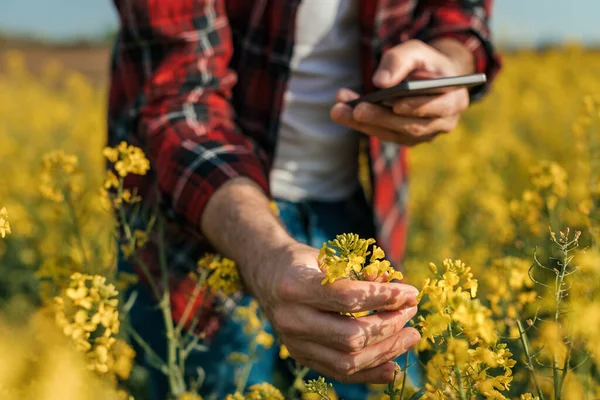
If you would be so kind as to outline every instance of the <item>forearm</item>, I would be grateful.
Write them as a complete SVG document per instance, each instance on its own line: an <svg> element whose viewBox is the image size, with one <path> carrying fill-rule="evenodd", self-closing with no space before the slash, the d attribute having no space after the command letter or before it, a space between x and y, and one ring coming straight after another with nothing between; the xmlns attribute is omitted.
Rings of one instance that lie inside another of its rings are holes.
<svg viewBox="0 0 600 400"><path fill-rule="evenodd" d="M295 242L275 215L269 205L269 201L263 190L254 182L247 178L240 177L232 179L217 190L208 202L204 211L201 222L201 228L203 233L222 254L236 261L241 274L248 289L253 293L257 290L255 283L261 280L260 275L265 272L263 268L267 268L268 260L273 254L285 249Z"/></svg>
<svg viewBox="0 0 600 400"><path fill-rule="evenodd" d="M431 46L448 57L449 59L453 61L457 69L459 75L464 75L474 73L476 69L475 62L475 58L471 51L461 42L456 39L448 37L441 38L435 39L428 43Z"/></svg>

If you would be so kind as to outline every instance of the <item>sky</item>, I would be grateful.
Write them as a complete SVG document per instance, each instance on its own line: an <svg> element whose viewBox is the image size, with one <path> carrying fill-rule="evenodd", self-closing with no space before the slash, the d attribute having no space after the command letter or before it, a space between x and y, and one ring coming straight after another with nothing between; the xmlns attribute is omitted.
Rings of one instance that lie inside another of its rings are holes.
<svg viewBox="0 0 600 400"><path fill-rule="evenodd" d="M516 44L523 43L529 44L549 41L576 40L592 43L600 43L600 0L495 0L494 13L492 20L492 27L496 40L506 43ZM63 40L63 39L93 37L107 32L116 26L116 14L111 0L0 0L0 32L27 34L44 38Z"/></svg>

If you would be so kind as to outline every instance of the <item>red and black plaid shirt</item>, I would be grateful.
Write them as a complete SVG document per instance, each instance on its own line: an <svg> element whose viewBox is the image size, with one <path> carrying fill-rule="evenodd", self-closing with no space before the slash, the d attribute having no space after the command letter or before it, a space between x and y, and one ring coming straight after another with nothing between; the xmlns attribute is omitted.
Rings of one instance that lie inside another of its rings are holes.
<svg viewBox="0 0 600 400"><path fill-rule="evenodd" d="M207 201L225 181L240 176L249 177L269 193L269 171L278 135L279 121L294 46L295 16L301 0L114 0L120 16L121 28L114 52L109 105L109 144L114 145L124 140L144 149L151 162L151 173L128 183L141 189L145 204L159 202L169 221L167 246L174 318L182 314L192 284L186 277L202 254L211 248L200 235L200 219ZM492 48L488 23L493 0L360 0L360 42L364 93L372 90L371 78L383 51L410 39L430 40L448 35L461 41L474 53L477 72L486 72L490 81L499 69L499 61ZM407 164L405 149L395 144L383 142L371 137L368 145L372 180L372 202L378 235L377 239L392 261L398 262L402 259L406 230L406 198ZM152 266L156 257L156 247L152 242L144 248L143 256ZM484 92L484 88L470 94L475 100Z"/></svg>

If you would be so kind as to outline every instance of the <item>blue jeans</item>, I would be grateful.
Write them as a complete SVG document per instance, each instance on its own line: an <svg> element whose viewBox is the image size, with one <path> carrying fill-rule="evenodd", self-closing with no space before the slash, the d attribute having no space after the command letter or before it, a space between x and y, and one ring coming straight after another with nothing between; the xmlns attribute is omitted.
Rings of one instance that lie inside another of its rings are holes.
<svg viewBox="0 0 600 400"><path fill-rule="evenodd" d="M319 248L327 241L342 233L356 233L363 237L374 237L373 219L368 205L360 190L348 200L336 202L324 202L312 201L292 202L276 199L280 213L280 217L293 237L300 242ZM200 392L206 398L211 394L219 400L235 390L234 372L236 367L227 361L227 356L233 352L247 353L248 345L242 325L228 318L220 329L206 350L192 351L187 361L186 368L190 378L195 378L197 369L204 369L206 376ZM130 321L133 327L164 360L166 356L166 337L164 332L162 316L149 292L144 287L136 287L138 295L130 314ZM278 357L278 345L262 351L257 362L252 366L247 385L264 382L272 382L276 368L283 374L289 374L289 368ZM150 366L139 348L140 353L139 362L149 367L152 400L165 400L168 392L168 384L164 375ZM368 390L367 386L362 384L344 384L337 382L332 382L339 397L345 400L361 400L367 398ZM413 384L420 385L420 370L416 366L410 370L409 376ZM131 266L125 262L120 262L120 269L131 271ZM319 376L311 371L306 378L313 379ZM251 298L247 295L241 302L246 305ZM404 365L404 355L397 360L400 365ZM266 330L273 334L272 326L267 326ZM411 354L408 361L413 362L415 357Z"/></svg>

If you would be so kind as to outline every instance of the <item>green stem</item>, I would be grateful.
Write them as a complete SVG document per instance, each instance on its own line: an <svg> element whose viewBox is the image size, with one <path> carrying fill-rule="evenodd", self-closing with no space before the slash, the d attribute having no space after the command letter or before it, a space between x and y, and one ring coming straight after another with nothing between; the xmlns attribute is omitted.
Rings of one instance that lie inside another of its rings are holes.
<svg viewBox="0 0 600 400"><path fill-rule="evenodd" d="M70 191L64 190L63 193L69 214L70 218L72 221L73 227L75 234L76 239L80 248L85 265L90 270L90 261L87 257L87 252L85 247L78 217L70 195ZM94 272L92 271L85 271L88 272Z"/></svg>
<svg viewBox="0 0 600 400"><path fill-rule="evenodd" d="M388 387L386 392L384 393L387 394L390 398L390 400L396 400L396 397L397 391L395 388L398 371L399 370L395 367L393 378L392 382L388 383Z"/></svg>
<svg viewBox="0 0 600 400"><path fill-rule="evenodd" d="M137 344L146 352L149 358L149 361L152 366L166 375L169 372L165 363L161 358L142 337L138 334L136 330L130 327L129 326L128 332L132 337Z"/></svg>
<svg viewBox="0 0 600 400"><path fill-rule="evenodd" d="M462 400L467 400L462 380L462 376L458 367L455 363L453 369L457 379L458 386L460 398ZM453 338L452 326L453 325L449 324L449 333L451 338Z"/></svg>
<svg viewBox="0 0 600 400"><path fill-rule="evenodd" d="M200 316L201 316L207 303L206 298L200 304L198 308L195 312L195 316L192 320L191 324L187 330L187 334L185 337L185 341L189 341L196 340L197 336L194 332L200 320ZM208 271L203 271L200 280L202 282L204 282L208 274Z"/></svg>
<svg viewBox="0 0 600 400"><path fill-rule="evenodd" d="M302 367L302 368L297 374L296 372L294 380L288 391L288 395L289 399L296 398L296 392L300 387L305 377L310 370L310 369L306 367Z"/></svg>
<svg viewBox="0 0 600 400"><path fill-rule="evenodd" d="M167 340L167 363L169 371L169 382L171 393L178 397L185 391L184 370L179 368L177 361L177 352L179 341L175 334L175 330L174 323L171 311L170 294L168 283L168 271L166 259L166 250L164 240L164 219L159 216L158 221L158 235L159 263L161 271L162 289L162 297L159 304L162 312L166 330Z"/></svg>
<svg viewBox="0 0 600 400"><path fill-rule="evenodd" d="M540 400L544 400L544 396L536 376L531 355L530 352L527 337L525 331L519 318L516 321L520 336L520 340L524 350L527 360L527 365L532 374L532 377L536 391L540 399Z"/></svg>
<svg viewBox="0 0 600 400"><path fill-rule="evenodd" d="M400 400L404 400L404 392L405 390L408 372L408 362L409 356L408 351L405 355L405 361L403 371L403 376L402 383L400 391Z"/></svg>
<svg viewBox="0 0 600 400"><path fill-rule="evenodd" d="M554 322L557 327L559 325L560 313L560 306L562 298L565 273L566 273L568 265L568 250L562 245L561 250L562 257L561 264L561 270L556 272L555 285L555 307ZM555 400L560 400L562 396L560 371L561 371L556 352L552 356L553 368L553 379ZM562 374L566 375L568 371L565 369Z"/></svg>
<svg viewBox="0 0 600 400"><path fill-rule="evenodd" d="M150 270L144 261L138 257L135 251L132 251L132 256L136 265L140 267L155 297L158 299L160 298L160 292L150 272ZM119 219L120 223L124 230L126 238L130 246L134 246L133 239L134 241L133 234L128 223L123 208L119 207L117 212Z"/></svg>
<svg viewBox="0 0 600 400"><path fill-rule="evenodd" d="M193 291L191 296L187 303L182 316L177 325L175 331L176 335L179 336L192 311L194 304L195 304L201 289L202 289L203 283L200 279L196 284Z"/></svg>
<svg viewBox="0 0 600 400"><path fill-rule="evenodd" d="M560 383L560 392L562 393L566 379L572 351L572 343L570 343L568 349L564 362L562 372L563 370L563 372Z"/></svg>
<svg viewBox="0 0 600 400"><path fill-rule="evenodd" d="M256 338L254 337L250 344L248 355L248 361L241 370L240 375L237 381L236 388L236 392L243 393L249 377L256 355L256 351L257 347Z"/></svg>

